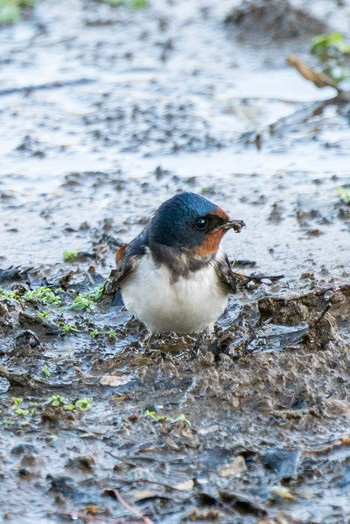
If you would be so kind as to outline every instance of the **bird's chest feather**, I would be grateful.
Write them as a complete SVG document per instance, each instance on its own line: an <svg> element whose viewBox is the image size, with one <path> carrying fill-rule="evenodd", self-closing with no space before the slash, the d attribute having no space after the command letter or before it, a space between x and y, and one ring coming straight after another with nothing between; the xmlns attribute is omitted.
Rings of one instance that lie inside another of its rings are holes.
<svg viewBox="0 0 350 524"><path fill-rule="evenodd" d="M209 325L214 323L218 316L223 313L227 304L227 295L218 287L217 277L213 266L209 265L190 273L187 277L179 276L175 279L166 265L154 263L152 256L148 253L141 259L138 267L131 278L122 286L122 296L127 309L144 323L152 332L173 331L181 333L188 333L205 330Z"/></svg>

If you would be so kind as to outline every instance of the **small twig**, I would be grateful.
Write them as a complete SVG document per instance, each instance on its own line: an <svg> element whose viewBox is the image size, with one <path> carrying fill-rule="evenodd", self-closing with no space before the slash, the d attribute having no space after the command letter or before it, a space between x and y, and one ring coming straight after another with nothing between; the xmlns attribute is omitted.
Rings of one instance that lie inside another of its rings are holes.
<svg viewBox="0 0 350 524"><path fill-rule="evenodd" d="M253 274L247 277L249 281L253 281L257 283L262 283L263 280L270 280L272 284L273 283L277 282L279 280L284 278L286 276L284 275L273 275L257 274Z"/></svg>
<svg viewBox="0 0 350 524"><path fill-rule="evenodd" d="M139 518L146 524L154 524L152 520L147 517L143 515L136 509L131 506L123 499L118 490L114 488L114 489L111 490L120 503L130 512L132 513Z"/></svg>
<svg viewBox="0 0 350 524"><path fill-rule="evenodd" d="M322 73L318 73L312 68L298 58L294 55L289 55L286 60L288 64L296 69L302 77L311 82L318 88L331 87L337 90L339 94L342 92L337 86L329 77Z"/></svg>
<svg viewBox="0 0 350 524"><path fill-rule="evenodd" d="M325 308L324 310L316 320L314 323L314 327L315 326L322 320L325 315L329 310L331 308L331 304L329 303L328 303Z"/></svg>
<svg viewBox="0 0 350 524"><path fill-rule="evenodd" d="M247 260L243 259L237 259L234 263L235 266L251 267L255 267L257 265L256 261Z"/></svg>
<svg viewBox="0 0 350 524"><path fill-rule="evenodd" d="M239 282L246 286L252 281L258 284L261 284L263 280L269 280L272 282L270 283L275 283L279 280L284 278L284 275L272 275L256 274L252 274L248 276L239 273L233 272L233 274Z"/></svg>

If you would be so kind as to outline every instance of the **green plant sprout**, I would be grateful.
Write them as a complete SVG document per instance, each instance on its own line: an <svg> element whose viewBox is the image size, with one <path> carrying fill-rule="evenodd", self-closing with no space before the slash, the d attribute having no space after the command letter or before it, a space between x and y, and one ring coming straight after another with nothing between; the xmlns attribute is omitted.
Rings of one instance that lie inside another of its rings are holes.
<svg viewBox="0 0 350 524"><path fill-rule="evenodd" d="M104 284L103 284L98 287L83 295L84 298L90 299L94 301L96 301L102 296L104 289Z"/></svg>
<svg viewBox="0 0 350 524"><path fill-rule="evenodd" d="M68 251L64 251L63 258L64 261L67 262L72 262L76 261L76 260L78 256L78 252L79 254L80 250L77 250L73 252Z"/></svg>
<svg viewBox="0 0 350 524"><path fill-rule="evenodd" d="M157 422L168 422L172 423L180 421L184 421L190 426L192 425L191 424L184 414L179 415L178 417L174 419L175 418L164 416L156 416L156 412L152 411L146 410L144 414L145 417L150 417L152 421L152 422L156 423Z"/></svg>
<svg viewBox="0 0 350 524"><path fill-rule="evenodd" d="M105 0L104 4L105 3L106 3L112 7L116 7L121 6L136 10L143 9L147 8L149 4L149 0Z"/></svg>
<svg viewBox="0 0 350 524"><path fill-rule="evenodd" d="M330 34L325 34L316 36L312 40L311 51L312 53L322 57L329 54L331 52L330 48L334 48L338 50L341 54L350 54L350 44L345 43L343 35L340 33L334 33Z"/></svg>
<svg viewBox="0 0 350 524"><path fill-rule="evenodd" d="M325 34L314 37L311 44L311 53L317 56L322 64L321 69L322 74L326 75L335 85L337 85L346 80L350 80L350 44L344 41L344 36L340 33L334 33L330 34Z"/></svg>
<svg viewBox="0 0 350 524"><path fill-rule="evenodd" d="M87 411L91 409L92 401L92 399L90 398L84 398L77 400L75 403L75 407L79 409L81 411Z"/></svg>
<svg viewBox="0 0 350 524"><path fill-rule="evenodd" d="M54 395L48 399L44 404L50 404L55 407L62 407L66 411L71 411L75 409L79 409L81 411L87 411L91 409L92 402L92 398L86 398L78 399L74 404L66 398L59 395Z"/></svg>
<svg viewBox="0 0 350 524"><path fill-rule="evenodd" d="M103 285L102 285L84 294L78 294L72 304L68 306L63 307L62 310L68 310L81 311L85 310L89 312L92 312L94 308L94 302L98 300L102 296L104 287Z"/></svg>
<svg viewBox="0 0 350 524"><path fill-rule="evenodd" d="M74 332L78 333L82 332L75 326L77 325L67 324L63 323L65 322L59 322L58 325L63 331L65 333L70 332Z"/></svg>
<svg viewBox="0 0 350 524"><path fill-rule="evenodd" d="M51 374L48 369L46 365L42 368L41 372L48 377L52 376L51 375Z"/></svg>
<svg viewBox="0 0 350 524"><path fill-rule="evenodd" d="M39 318L46 319L47 319L51 312L49 311L48 311L44 313L38 313Z"/></svg>
<svg viewBox="0 0 350 524"><path fill-rule="evenodd" d="M15 293L10 292L0 288L0 300L13 300L18 301L22 298L20 296Z"/></svg>
<svg viewBox="0 0 350 524"><path fill-rule="evenodd" d="M339 186L335 187L335 189L338 193L341 199L345 204L350 205L350 193L343 188Z"/></svg>
<svg viewBox="0 0 350 524"><path fill-rule="evenodd" d="M32 9L38 0L0 0L0 24L11 25L15 23L20 19L21 11L24 9Z"/></svg>
<svg viewBox="0 0 350 524"><path fill-rule="evenodd" d="M116 337L116 332L110 331L101 331L95 330L97 331L91 331L90 334L93 337L91 338L95 338L101 335L105 335L109 337L111 339L115 339Z"/></svg>
<svg viewBox="0 0 350 524"><path fill-rule="evenodd" d="M92 312L94 308L94 301L87 298L83 295L78 294L75 299L73 303L71 305L63 307L61 311L68 310L81 311L86 310L84 311Z"/></svg>
<svg viewBox="0 0 350 524"><path fill-rule="evenodd" d="M23 297L24 300L29 301L39 302L48 305L55 305L60 306L62 303L60 297L56 296L54 292L50 289L46 288L40 288L35 290L26 292Z"/></svg>
<svg viewBox="0 0 350 524"><path fill-rule="evenodd" d="M28 409L24 409L19 406L23 403L23 398L21 397L12 397L13 404L12 409L15 414L19 416L23 416L31 414L30 413Z"/></svg>

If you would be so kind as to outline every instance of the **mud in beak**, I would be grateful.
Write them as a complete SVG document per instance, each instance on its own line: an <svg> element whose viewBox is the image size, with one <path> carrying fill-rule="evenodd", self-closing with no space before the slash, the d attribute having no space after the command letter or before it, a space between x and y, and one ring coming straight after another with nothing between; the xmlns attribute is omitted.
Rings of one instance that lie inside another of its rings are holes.
<svg viewBox="0 0 350 524"><path fill-rule="evenodd" d="M226 230L233 229L238 234L245 225L244 221L238 220L232 220L230 219L223 224L224 225L219 226L219 228L217 229Z"/></svg>

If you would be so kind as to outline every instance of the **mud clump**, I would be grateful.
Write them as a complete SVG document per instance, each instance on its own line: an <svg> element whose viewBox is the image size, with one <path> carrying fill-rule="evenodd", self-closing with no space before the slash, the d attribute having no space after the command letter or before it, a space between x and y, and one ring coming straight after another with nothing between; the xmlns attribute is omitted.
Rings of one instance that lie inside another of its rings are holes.
<svg viewBox="0 0 350 524"><path fill-rule="evenodd" d="M327 26L303 10L294 8L288 1L282 0L273 0L269 1L263 0L245 0L224 19L225 24L232 24L238 28L240 38L244 39L247 34L249 34L249 39L268 41L278 40L276 41L303 38L309 39L311 35L316 35L327 31Z"/></svg>
<svg viewBox="0 0 350 524"><path fill-rule="evenodd" d="M68 460L65 466L66 468L74 470L79 470L85 473L89 473L93 471L95 464L95 462L92 456L79 456L77 457L68 459Z"/></svg>
<svg viewBox="0 0 350 524"><path fill-rule="evenodd" d="M54 425L60 423L70 423L76 421L76 414L69 412L65 411L61 406L54 406L47 404L43 410L41 414L41 418L42 422L50 425Z"/></svg>
<svg viewBox="0 0 350 524"><path fill-rule="evenodd" d="M309 347L315 347L318 349L324 349L328 347L329 343L339 342L339 330L350 315L350 286L345 284L337 287L312 291L297 296L281 297L265 297L258 302L258 307L261 321L286 326L296 326L305 322L308 324L308 333L305 337L305 341Z"/></svg>

